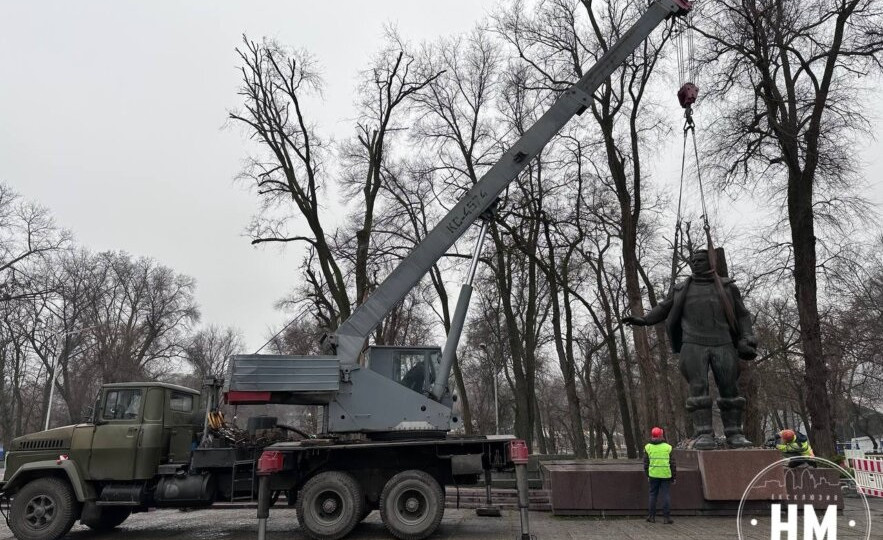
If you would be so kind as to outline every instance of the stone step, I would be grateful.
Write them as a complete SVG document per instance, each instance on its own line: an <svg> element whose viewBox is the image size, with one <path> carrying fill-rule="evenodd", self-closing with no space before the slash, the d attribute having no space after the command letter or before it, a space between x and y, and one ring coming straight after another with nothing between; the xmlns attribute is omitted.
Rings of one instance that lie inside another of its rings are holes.
<svg viewBox="0 0 883 540"><path fill-rule="evenodd" d="M516 490L516 480L513 478L497 478L495 477L492 482L492 486L495 488ZM528 486L531 490L543 488L543 482L541 478L537 477L528 477Z"/></svg>
<svg viewBox="0 0 883 540"><path fill-rule="evenodd" d="M484 487L459 487L459 501L456 487L448 486L446 490L446 508L478 508L486 505L486 494ZM517 491L513 489L502 489L492 488L491 493L492 504L505 510L518 510L518 500ZM550 495L548 491L542 490L529 490L529 509L536 511L551 511Z"/></svg>

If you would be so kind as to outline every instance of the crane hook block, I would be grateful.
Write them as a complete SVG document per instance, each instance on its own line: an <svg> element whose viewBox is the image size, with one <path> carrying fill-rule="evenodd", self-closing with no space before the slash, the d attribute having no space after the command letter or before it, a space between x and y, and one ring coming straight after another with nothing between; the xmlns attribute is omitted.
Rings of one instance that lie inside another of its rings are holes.
<svg viewBox="0 0 883 540"><path fill-rule="evenodd" d="M699 88L691 82L687 82L681 87L677 93L678 99L682 108L688 108L697 101Z"/></svg>

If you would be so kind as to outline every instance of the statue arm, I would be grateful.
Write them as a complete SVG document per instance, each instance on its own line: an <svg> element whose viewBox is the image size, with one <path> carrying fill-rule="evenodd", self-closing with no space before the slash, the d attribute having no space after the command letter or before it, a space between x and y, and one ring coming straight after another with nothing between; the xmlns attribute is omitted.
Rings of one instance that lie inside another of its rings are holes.
<svg viewBox="0 0 883 540"><path fill-rule="evenodd" d="M673 304L673 297L670 296L658 304L645 315L644 318L647 326L654 325L665 320L672 308Z"/></svg>
<svg viewBox="0 0 883 540"><path fill-rule="evenodd" d="M672 290L664 301L660 302L642 317L627 316L621 320L628 325L643 326L652 326L666 319L674 304L674 291Z"/></svg>

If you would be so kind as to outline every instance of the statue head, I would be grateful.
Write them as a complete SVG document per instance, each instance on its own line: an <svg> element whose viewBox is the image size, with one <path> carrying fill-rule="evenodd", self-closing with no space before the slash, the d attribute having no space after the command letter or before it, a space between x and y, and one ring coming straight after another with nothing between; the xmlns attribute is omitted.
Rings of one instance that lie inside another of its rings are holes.
<svg viewBox="0 0 883 540"><path fill-rule="evenodd" d="M695 275L707 275L711 270L707 249L699 249L701 250L696 250L692 253L688 262L692 272Z"/></svg>

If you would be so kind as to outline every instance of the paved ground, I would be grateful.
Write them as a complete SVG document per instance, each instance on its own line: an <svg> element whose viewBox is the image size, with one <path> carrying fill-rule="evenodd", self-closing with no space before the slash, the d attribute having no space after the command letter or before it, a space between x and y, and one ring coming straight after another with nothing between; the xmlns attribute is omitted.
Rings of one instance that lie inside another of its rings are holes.
<svg viewBox="0 0 883 540"><path fill-rule="evenodd" d="M595 518L560 518L544 512L531 512L532 532L537 539L580 539L591 540L624 539L628 540L723 539L737 540L735 518L707 517L677 517L674 525L650 524L641 519L631 518L599 519ZM66 537L70 540L104 539L109 540L136 540L178 538L197 540L252 540L256 538L255 510L251 509L184 511L167 510L132 515L117 531L100 536L79 525ZM502 518L482 518L475 516L474 510L452 510L448 509L439 530L430 539L499 540L515 540L519 532L519 518L516 512L504 511ZM272 511L268 526L270 540L304 539L298 528L294 511L286 508ZM392 539L380 522L378 513L374 512L349 537L357 540ZM871 502L873 530L871 538L879 538L883 526L883 498ZM3 523L0 527L0 540L10 540L14 537ZM768 525L759 537L770 538ZM858 538L858 536L840 534L842 538ZM856 504L856 500L848 500L848 507Z"/></svg>

